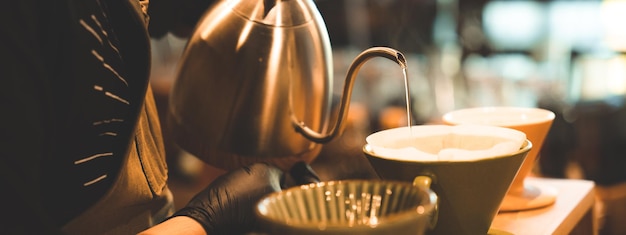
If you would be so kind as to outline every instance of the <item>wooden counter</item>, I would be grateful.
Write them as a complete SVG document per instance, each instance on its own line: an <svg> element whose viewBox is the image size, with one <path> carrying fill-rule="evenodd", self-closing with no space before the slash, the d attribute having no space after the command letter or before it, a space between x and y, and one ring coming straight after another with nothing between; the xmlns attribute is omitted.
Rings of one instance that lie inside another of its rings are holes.
<svg viewBox="0 0 626 235"><path fill-rule="evenodd" d="M594 182L585 180L559 179L537 178L530 177L525 180L530 183L546 186L550 186L557 190L558 194L555 204L542 208L524 211L499 213L494 220L492 224L492 231L500 231L494 234L537 235L551 235L572 234L591 235L598 234L594 220L593 211L595 201L594 188Z"/></svg>

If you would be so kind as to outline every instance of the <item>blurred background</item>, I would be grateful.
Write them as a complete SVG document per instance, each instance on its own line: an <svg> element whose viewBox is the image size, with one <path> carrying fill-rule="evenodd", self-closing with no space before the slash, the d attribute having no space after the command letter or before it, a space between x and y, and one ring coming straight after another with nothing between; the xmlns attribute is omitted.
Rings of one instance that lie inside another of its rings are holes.
<svg viewBox="0 0 626 235"><path fill-rule="evenodd" d="M534 174L542 177L588 179L596 182L598 230L600 234L626 234L626 225L622 222L626 215L626 109L624 105L626 90L626 1L605 0L571 1L407 0L317 0L316 3L326 23L333 48L335 93L340 96L349 64L357 54L371 46L388 46L402 51L407 57L410 89L412 124L437 123L443 113L456 109L481 106L505 106L539 107L555 111L556 117L542 150ZM402 72L395 63L386 60L373 59L362 68L354 86L348 128L345 134L325 146L320 158L332 158L338 155L360 155L365 136L375 130L407 125L406 105ZM162 113L167 109L167 96L175 77L177 62L187 40L171 35L153 40L152 84ZM203 164L167 143L171 177L174 182L173 189L193 193L221 172ZM182 205L189 199L182 196L178 205Z"/></svg>

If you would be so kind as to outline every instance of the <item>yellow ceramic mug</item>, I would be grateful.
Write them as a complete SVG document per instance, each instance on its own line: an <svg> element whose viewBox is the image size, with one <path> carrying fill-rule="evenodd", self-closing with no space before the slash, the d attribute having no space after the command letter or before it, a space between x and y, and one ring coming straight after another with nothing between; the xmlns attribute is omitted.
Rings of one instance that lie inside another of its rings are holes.
<svg viewBox="0 0 626 235"><path fill-rule="evenodd" d="M489 125L509 128L524 132L533 145L533 149L528 154L504 199L500 207L500 211L514 211L534 209L550 205L555 202L557 194L557 190L547 185L531 184L525 183L525 178L530 174L536 163L541 148L555 117L554 113L546 109L527 107L514 107L500 106L498 107L482 107L461 109L446 113L443 117L443 122L450 125L471 124Z"/></svg>

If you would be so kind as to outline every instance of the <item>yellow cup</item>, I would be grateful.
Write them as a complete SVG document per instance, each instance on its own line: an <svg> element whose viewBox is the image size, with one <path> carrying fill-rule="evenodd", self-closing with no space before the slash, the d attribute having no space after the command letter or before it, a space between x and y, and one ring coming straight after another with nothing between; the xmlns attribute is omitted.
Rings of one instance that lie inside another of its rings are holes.
<svg viewBox="0 0 626 235"><path fill-rule="evenodd" d="M548 186L542 185L535 185L525 184L524 180L529 175L533 168L537 159L545 138L556 115L551 111L539 108L511 107L480 107L456 110L445 114L442 119L444 123L451 125L466 124L472 124L489 125L510 128L524 132L533 145L511 186L501 205L500 211L515 211L533 209L550 205L554 203L556 199L556 190Z"/></svg>

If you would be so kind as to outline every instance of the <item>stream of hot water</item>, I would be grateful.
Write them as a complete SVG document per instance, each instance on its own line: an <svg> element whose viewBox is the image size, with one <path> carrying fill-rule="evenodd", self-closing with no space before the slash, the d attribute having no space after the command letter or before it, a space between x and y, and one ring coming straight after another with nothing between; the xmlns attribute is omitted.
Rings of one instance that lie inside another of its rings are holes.
<svg viewBox="0 0 626 235"><path fill-rule="evenodd" d="M407 124L409 128L410 133L412 136L412 116L410 88L409 83L408 74L406 66L402 66L402 71L404 80L405 92L406 105L407 119Z"/></svg>

